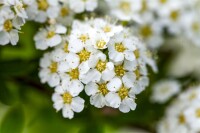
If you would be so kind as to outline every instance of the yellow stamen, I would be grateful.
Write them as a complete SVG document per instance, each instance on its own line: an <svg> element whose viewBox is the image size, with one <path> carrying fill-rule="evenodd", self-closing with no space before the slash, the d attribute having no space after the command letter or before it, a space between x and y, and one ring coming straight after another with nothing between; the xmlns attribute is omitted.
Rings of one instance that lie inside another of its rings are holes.
<svg viewBox="0 0 200 133"><path fill-rule="evenodd" d="M96 66L96 68L99 72L103 72L106 68L106 62L104 62L100 60L99 60Z"/></svg>
<svg viewBox="0 0 200 133"><path fill-rule="evenodd" d="M90 58L90 56L91 52L86 51L88 50L83 49L82 52L81 50L79 54L78 52L79 57L81 62L86 61Z"/></svg>
<svg viewBox="0 0 200 133"><path fill-rule="evenodd" d="M52 62L49 68L51 72L52 73L56 73L57 71L58 63L56 62Z"/></svg>
<svg viewBox="0 0 200 133"><path fill-rule="evenodd" d="M83 34L78 38L82 41L80 42L86 43L86 41L90 39L88 35L87 34Z"/></svg>
<svg viewBox="0 0 200 133"><path fill-rule="evenodd" d="M122 43L116 43L115 46L116 51L120 52L124 52L126 49Z"/></svg>
<svg viewBox="0 0 200 133"><path fill-rule="evenodd" d="M119 7L122 11L126 13L130 13L131 9L131 4L128 2L122 1L124 2L121 2Z"/></svg>
<svg viewBox="0 0 200 133"><path fill-rule="evenodd" d="M107 33L111 31L111 27L107 25L103 28L103 30L106 34Z"/></svg>
<svg viewBox="0 0 200 133"><path fill-rule="evenodd" d="M64 17L69 15L70 10L68 8L64 7L62 9L61 7L60 14L63 18Z"/></svg>
<svg viewBox="0 0 200 133"><path fill-rule="evenodd" d="M160 0L160 3L165 4L167 1L168 0Z"/></svg>
<svg viewBox="0 0 200 133"><path fill-rule="evenodd" d="M8 32L12 30L13 26L11 20L6 20L4 23L4 29Z"/></svg>
<svg viewBox="0 0 200 133"><path fill-rule="evenodd" d="M38 9L44 11L46 11L48 9L49 5L47 1L48 0L39 0L37 1L38 7Z"/></svg>
<svg viewBox="0 0 200 133"><path fill-rule="evenodd" d="M170 17L173 21L177 21L179 17L179 11L172 11L170 15Z"/></svg>
<svg viewBox="0 0 200 133"><path fill-rule="evenodd" d="M66 42L63 49L65 51L63 52L69 53L69 51L68 47L69 43L67 42Z"/></svg>
<svg viewBox="0 0 200 133"><path fill-rule="evenodd" d="M47 34L47 38L49 39L53 37L55 34L55 32L53 31L49 31Z"/></svg>
<svg viewBox="0 0 200 133"><path fill-rule="evenodd" d="M62 97L65 104L71 104L72 100L72 95L69 93L67 92L63 94Z"/></svg>
<svg viewBox="0 0 200 133"><path fill-rule="evenodd" d="M124 86L120 88L118 92L118 94L121 99L122 100L126 98L127 97L128 97L129 90L125 87Z"/></svg>
<svg viewBox="0 0 200 133"><path fill-rule="evenodd" d="M185 122L185 116L182 114L180 114L179 117L179 122L180 124L184 124Z"/></svg>
<svg viewBox="0 0 200 133"><path fill-rule="evenodd" d="M140 57L140 51L138 49L134 51L134 54L137 59Z"/></svg>
<svg viewBox="0 0 200 133"><path fill-rule="evenodd" d="M200 118L200 109L199 107L196 111L196 117Z"/></svg>
<svg viewBox="0 0 200 133"><path fill-rule="evenodd" d="M106 46L106 42L103 40L99 40L99 42L98 40L96 44L97 48L101 49L104 48L105 44Z"/></svg>
<svg viewBox="0 0 200 133"><path fill-rule="evenodd" d="M69 73L69 75L71 78L72 79L79 79L79 69L77 67L76 69L72 69Z"/></svg>
<svg viewBox="0 0 200 133"><path fill-rule="evenodd" d="M125 72L124 67L121 65L117 65L119 66L115 66L115 70L116 76L124 76Z"/></svg>
<svg viewBox="0 0 200 133"><path fill-rule="evenodd" d="M99 91L103 94L102 95L106 96L105 95L109 92L106 85L108 84L104 83L101 83L103 84L99 84L99 89L98 87Z"/></svg>
<svg viewBox="0 0 200 133"><path fill-rule="evenodd" d="M145 38L146 38L150 37L153 33L152 28L148 25L141 27L140 32L141 35Z"/></svg>

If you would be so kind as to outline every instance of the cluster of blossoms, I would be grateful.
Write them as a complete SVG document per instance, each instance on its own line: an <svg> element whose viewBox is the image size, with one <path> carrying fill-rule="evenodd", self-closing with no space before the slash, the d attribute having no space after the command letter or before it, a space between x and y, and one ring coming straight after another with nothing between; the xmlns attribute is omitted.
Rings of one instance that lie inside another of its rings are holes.
<svg viewBox="0 0 200 133"><path fill-rule="evenodd" d="M81 13L85 11L86 11L90 12L95 10L96 9L98 5L98 1L96 0L54 0L23 0L23 1L26 6L26 8L25 8L29 18L29 20L32 20L41 23L43 23L47 21L55 21L65 25L70 25L76 13Z"/></svg>
<svg viewBox="0 0 200 133"><path fill-rule="evenodd" d="M114 108L119 108L120 111L126 113L136 108L135 95L142 92L148 84L148 79L147 64L151 66L156 72L156 67L153 60L151 58L149 53L142 42L136 37L133 34L130 30L100 18L96 18L82 22L77 20L74 21L69 35L59 35L55 32L57 28L64 33L67 30L62 27L53 28L54 32L48 28L41 32L41 35L35 35L36 45L41 49L45 49L52 46L56 46L53 51L45 54L40 63L40 67L41 67L39 75L42 83L48 83L51 87L55 87L55 92L52 97L54 104L54 108L58 111L62 109L63 116L66 118L73 118L75 112L81 112L84 107L84 100L78 96L84 89L86 93L90 98L90 103L96 107L101 108L107 106ZM58 46L57 42L53 41L53 35L58 37L62 40ZM48 38L52 40L47 41Z"/></svg>
<svg viewBox="0 0 200 133"><path fill-rule="evenodd" d="M196 3L197 5L198 0L142 0L116 0L113 4L113 0L106 0L110 8L110 13L119 19L123 21L129 21L133 20L138 22L137 26L134 27L138 34L145 40L147 45L151 48L157 48L164 43L164 34L167 33L173 36L182 36L182 33L184 33L184 36L193 41L196 45L200 45L200 24L199 13L195 7Z"/></svg>
<svg viewBox="0 0 200 133"><path fill-rule="evenodd" d="M0 0L0 45L5 45L11 43L12 45L16 45L19 39L18 33L21 28L21 26L23 26L25 22L25 19L27 19L27 16L22 3L20 0Z"/></svg>
<svg viewBox="0 0 200 133"><path fill-rule="evenodd" d="M199 133L200 131L200 88L199 86L197 87L193 87L189 89L185 92L181 94L180 95L167 110L165 118L159 123L158 128L158 132L161 133Z"/></svg>
<svg viewBox="0 0 200 133"><path fill-rule="evenodd" d="M152 95L151 98L152 102L160 103L162 104L166 102L173 96L179 93L181 89L181 86L179 82L175 80L170 79L167 79L159 81L153 86L152 90L153 89Z"/></svg>

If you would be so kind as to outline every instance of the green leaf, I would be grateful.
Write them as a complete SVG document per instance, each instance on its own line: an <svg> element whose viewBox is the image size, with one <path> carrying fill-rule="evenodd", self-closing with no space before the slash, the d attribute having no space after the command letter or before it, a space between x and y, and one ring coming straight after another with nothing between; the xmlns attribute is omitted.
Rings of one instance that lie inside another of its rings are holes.
<svg viewBox="0 0 200 133"><path fill-rule="evenodd" d="M6 114L2 121L0 128L0 133L22 133L25 121L24 114L22 107L18 105L19 106L16 106L10 109Z"/></svg>
<svg viewBox="0 0 200 133"><path fill-rule="evenodd" d="M12 99L9 97L11 97L11 93L7 86L6 86L5 82L1 82L2 80L1 78L0 81L0 85L1 83L0 92L0 102L1 102L6 105L8 105L12 104Z"/></svg>

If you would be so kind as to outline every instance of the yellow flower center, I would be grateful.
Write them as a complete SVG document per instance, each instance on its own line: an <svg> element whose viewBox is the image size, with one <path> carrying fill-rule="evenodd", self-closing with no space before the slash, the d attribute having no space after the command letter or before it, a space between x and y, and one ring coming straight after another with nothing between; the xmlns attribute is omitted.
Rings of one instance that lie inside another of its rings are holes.
<svg viewBox="0 0 200 133"><path fill-rule="evenodd" d="M118 94L122 101L124 99L128 96L129 90L125 87L124 86L120 88L118 92Z"/></svg>
<svg viewBox="0 0 200 133"><path fill-rule="evenodd" d="M82 43L86 43L86 41L90 39L88 35L87 34L83 34L78 38L80 39Z"/></svg>
<svg viewBox="0 0 200 133"><path fill-rule="evenodd" d="M200 118L200 109L199 107L196 111L196 117Z"/></svg>
<svg viewBox="0 0 200 133"><path fill-rule="evenodd" d="M197 94L196 93L192 93L189 97L189 100L194 100L197 96Z"/></svg>
<svg viewBox="0 0 200 133"><path fill-rule="evenodd" d="M140 57L140 51L138 49L134 51L134 54L137 59Z"/></svg>
<svg viewBox="0 0 200 133"><path fill-rule="evenodd" d="M11 21L10 20L6 20L4 23L4 29L8 32L12 30L13 26Z"/></svg>
<svg viewBox="0 0 200 133"><path fill-rule="evenodd" d="M196 32L198 32L200 29L200 25L196 22L195 21L192 25L192 30Z"/></svg>
<svg viewBox="0 0 200 133"><path fill-rule="evenodd" d="M136 76L137 81L141 76L141 74L139 68L134 71L134 72Z"/></svg>
<svg viewBox="0 0 200 133"><path fill-rule="evenodd" d="M126 49L122 43L116 43L115 46L116 51L120 52L124 52Z"/></svg>
<svg viewBox="0 0 200 133"><path fill-rule="evenodd" d="M48 9L49 5L47 1L48 0L39 0L37 1L38 7L38 9L44 11L46 11Z"/></svg>
<svg viewBox="0 0 200 133"><path fill-rule="evenodd" d="M106 96L105 95L109 92L107 88L106 83L101 83L103 84L99 84L99 89L98 87L99 91L103 94L102 95Z"/></svg>
<svg viewBox="0 0 200 133"><path fill-rule="evenodd" d="M177 11L172 11L170 15L170 17L173 21L177 21L179 17L179 11L175 10Z"/></svg>
<svg viewBox="0 0 200 133"><path fill-rule="evenodd" d="M68 46L69 46L68 42L66 42L63 49L65 53L69 53Z"/></svg>
<svg viewBox="0 0 200 133"><path fill-rule="evenodd" d="M103 28L103 30L106 34L107 33L111 31L111 27L107 25Z"/></svg>
<svg viewBox="0 0 200 133"><path fill-rule="evenodd" d="M69 93L67 92L63 94L62 97L65 104L71 104L72 100L72 95Z"/></svg>
<svg viewBox="0 0 200 133"><path fill-rule="evenodd" d="M160 0L160 3L165 4L167 1L168 0Z"/></svg>
<svg viewBox="0 0 200 133"><path fill-rule="evenodd" d="M103 72L106 68L106 62L104 62L100 60L99 60L96 66L96 68L99 72Z"/></svg>
<svg viewBox="0 0 200 133"><path fill-rule="evenodd" d="M47 38L49 39L53 37L55 34L55 32L53 31L49 31L47 34Z"/></svg>
<svg viewBox="0 0 200 133"><path fill-rule="evenodd" d="M79 57L81 62L86 61L90 58L90 56L91 52L86 51L88 50L83 49L82 52L81 50L79 54L78 52Z"/></svg>
<svg viewBox="0 0 200 133"><path fill-rule="evenodd" d="M152 29L149 25L145 25L147 26L141 27L140 32L141 35L146 38L150 37L153 33Z"/></svg>
<svg viewBox="0 0 200 133"><path fill-rule="evenodd" d="M116 76L124 76L125 72L124 67L121 65L117 65L119 66L115 66L115 70Z"/></svg>
<svg viewBox="0 0 200 133"><path fill-rule="evenodd" d="M140 12L142 12L142 13L146 11L148 8L147 2L148 1L144 0L142 2L142 7Z"/></svg>
<svg viewBox="0 0 200 133"><path fill-rule="evenodd" d="M179 122L180 124L184 124L185 122L185 116L182 114L180 114L179 117Z"/></svg>
<svg viewBox="0 0 200 133"><path fill-rule="evenodd" d="M68 73L72 80L73 78L74 80L79 78L79 69L77 68L75 69L73 69Z"/></svg>
<svg viewBox="0 0 200 133"><path fill-rule="evenodd" d="M128 2L122 1L124 2L121 2L119 7L122 11L126 13L130 13L131 9L131 4Z"/></svg>
<svg viewBox="0 0 200 133"><path fill-rule="evenodd" d="M103 40L99 40L99 42L98 40L96 44L97 48L101 49L104 48L105 44L106 46L106 42Z"/></svg>
<svg viewBox="0 0 200 133"><path fill-rule="evenodd" d="M58 63L56 62L52 62L49 68L51 72L52 73L56 73L57 71Z"/></svg>
<svg viewBox="0 0 200 133"><path fill-rule="evenodd" d="M68 8L64 7L60 9L60 15L63 17L68 16L70 11Z"/></svg>

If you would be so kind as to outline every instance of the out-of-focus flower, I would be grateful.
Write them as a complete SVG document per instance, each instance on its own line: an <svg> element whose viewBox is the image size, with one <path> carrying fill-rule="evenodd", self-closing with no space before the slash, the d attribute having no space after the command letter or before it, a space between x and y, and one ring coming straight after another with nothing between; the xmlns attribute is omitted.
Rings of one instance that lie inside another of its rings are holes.
<svg viewBox="0 0 200 133"><path fill-rule="evenodd" d="M25 19L27 19L27 15L23 7L23 3L21 1L17 0L8 0L10 1L5 0L0 3L3 5L0 5L0 45L5 45L11 43L12 45L16 45L19 39L18 33L21 28L21 26L23 26L25 22Z"/></svg>
<svg viewBox="0 0 200 133"><path fill-rule="evenodd" d="M61 35L64 34L66 34L67 28L61 25L51 25L45 28L40 29L40 31L35 35L34 39L36 44L36 48L41 50L45 50L49 47L53 47L61 43L62 39Z"/></svg>
<svg viewBox="0 0 200 133"><path fill-rule="evenodd" d="M89 11L89 12L93 11L97 8L98 4L98 1L96 0L79 0L73 1L75 0L69 0L69 5L72 10L77 13L80 13L85 11Z"/></svg>
<svg viewBox="0 0 200 133"><path fill-rule="evenodd" d="M193 87L188 90L180 95L168 109L165 116L161 122L158 125L157 131L160 133L198 133L200 130L199 123L200 125L200 97L199 99L200 93L200 88L198 85L197 87Z"/></svg>
<svg viewBox="0 0 200 133"><path fill-rule="evenodd" d="M167 101L173 96L180 92L180 83L175 80L162 80L158 82L153 86L153 90L152 94L151 99L153 102L161 103L165 103Z"/></svg>

